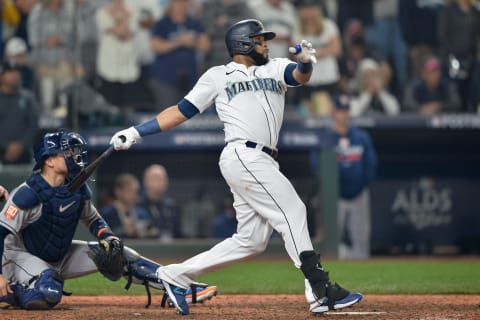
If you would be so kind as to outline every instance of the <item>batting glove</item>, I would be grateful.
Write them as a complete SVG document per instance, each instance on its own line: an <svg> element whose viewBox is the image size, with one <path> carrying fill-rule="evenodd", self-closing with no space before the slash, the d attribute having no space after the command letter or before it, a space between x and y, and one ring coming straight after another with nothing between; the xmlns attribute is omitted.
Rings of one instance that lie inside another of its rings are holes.
<svg viewBox="0 0 480 320"><path fill-rule="evenodd" d="M316 51L312 46L310 42L306 40L302 40L301 43L289 48L289 52L297 56L297 59L303 63L317 63L316 55Z"/></svg>
<svg viewBox="0 0 480 320"><path fill-rule="evenodd" d="M141 139L141 137L137 130L136 130L133 126L126 129L120 131L114 134L110 141L110 144L113 144L115 150L126 150L128 149L139 140Z"/></svg>

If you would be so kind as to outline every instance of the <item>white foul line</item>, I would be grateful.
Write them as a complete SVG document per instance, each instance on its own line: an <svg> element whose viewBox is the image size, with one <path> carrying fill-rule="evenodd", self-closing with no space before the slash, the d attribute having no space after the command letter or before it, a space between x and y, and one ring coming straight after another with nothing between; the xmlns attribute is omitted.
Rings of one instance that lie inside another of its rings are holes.
<svg viewBox="0 0 480 320"><path fill-rule="evenodd" d="M371 315L386 314L386 312L343 312L334 311L330 312L326 312L323 314L328 315Z"/></svg>

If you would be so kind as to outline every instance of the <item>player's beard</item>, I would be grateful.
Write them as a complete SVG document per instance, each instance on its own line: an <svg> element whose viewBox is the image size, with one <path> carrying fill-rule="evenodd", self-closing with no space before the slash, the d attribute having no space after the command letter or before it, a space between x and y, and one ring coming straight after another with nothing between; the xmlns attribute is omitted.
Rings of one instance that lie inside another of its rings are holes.
<svg viewBox="0 0 480 320"><path fill-rule="evenodd" d="M269 58L261 54L254 50L250 53L250 57L254 60L255 64L255 65L260 66L266 64L269 60Z"/></svg>

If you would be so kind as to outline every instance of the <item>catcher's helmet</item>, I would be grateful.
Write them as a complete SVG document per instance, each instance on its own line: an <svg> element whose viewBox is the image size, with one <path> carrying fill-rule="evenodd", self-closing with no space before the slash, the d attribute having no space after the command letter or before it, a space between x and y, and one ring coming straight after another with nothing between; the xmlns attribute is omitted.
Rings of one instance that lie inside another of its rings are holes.
<svg viewBox="0 0 480 320"><path fill-rule="evenodd" d="M86 140L79 134L74 132L70 132L66 133L61 131L59 132L45 134L43 138L34 145L34 157L36 162L33 170L37 170L41 168L45 160L50 156L62 153L69 150L73 153L70 155L71 163L67 161L69 172L72 171L77 172L87 164L87 152L85 148L87 144Z"/></svg>
<svg viewBox="0 0 480 320"><path fill-rule="evenodd" d="M253 37L261 35L265 36L265 40L270 40L274 38L276 34L273 32L264 30L263 24L259 21L255 19L246 19L248 20L243 20L236 23L229 28L225 36L225 40L228 51L231 57L235 54L239 54L248 55L254 50L255 44L252 39Z"/></svg>

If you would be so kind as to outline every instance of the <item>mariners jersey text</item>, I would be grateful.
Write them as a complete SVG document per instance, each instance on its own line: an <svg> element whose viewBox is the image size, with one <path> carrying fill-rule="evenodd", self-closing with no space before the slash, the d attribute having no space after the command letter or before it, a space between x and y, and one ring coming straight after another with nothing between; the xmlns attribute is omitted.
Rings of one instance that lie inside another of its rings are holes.
<svg viewBox="0 0 480 320"><path fill-rule="evenodd" d="M272 78L258 78L256 79L247 81L231 82L227 82L226 85L225 90L228 97L228 101L231 101L233 97L240 93L248 91L256 91L261 90L274 92L278 94L282 94L282 86L281 82L276 80Z"/></svg>

